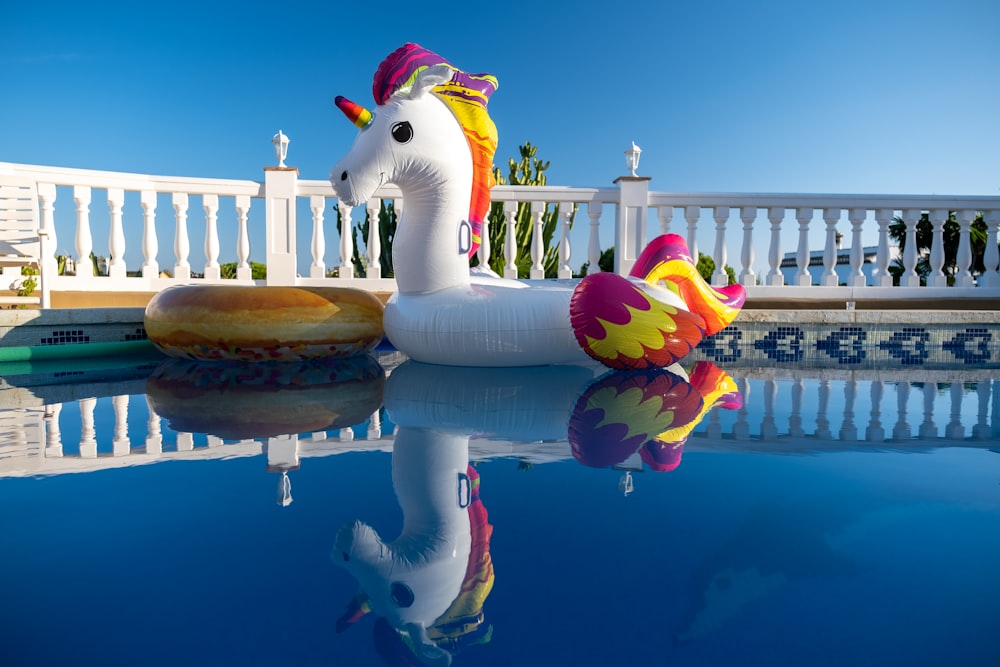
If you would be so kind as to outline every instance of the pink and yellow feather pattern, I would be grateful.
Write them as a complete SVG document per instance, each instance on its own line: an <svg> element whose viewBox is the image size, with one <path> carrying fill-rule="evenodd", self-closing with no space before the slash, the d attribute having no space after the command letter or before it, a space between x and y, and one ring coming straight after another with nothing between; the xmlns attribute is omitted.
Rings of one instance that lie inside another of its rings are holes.
<svg viewBox="0 0 1000 667"><path fill-rule="evenodd" d="M740 284L717 288L708 285L699 274L682 237L669 233L655 239L643 250L629 276L651 284L661 284L681 297L688 309L677 308L659 300L631 280L613 273L597 273L586 276L576 288L570 302L570 319L576 340L588 355L615 369L636 369L668 366L688 354L706 336L722 330L736 317L745 299L745 290Z"/></svg>
<svg viewBox="0 0 1000 667"><path fill-rule="evenodd" d="M691 257L683 238L675 234L666 234L656 238L646 246L633 266L630 275L652 283L666 282L669 288L677 292L692 311L702 316L706 324L705 335L712 335L720 331L733 321L745 302L745 288L738 284L716 287L709 285L698 273L695 260Z"/></svg>
<svg viewBox="0 0 1000 667"><path fill-rule="evenodd" d="M472 243L469 253L470 258L477 251L482 239L482 229L491 204L490 191L493 185L493 161L498 141L497 130L487 111L488 99L498 87L497 78L489 74L469 74L457 69L442 57L416 44L407 43L386 57L376 71L373 81L373 95L377 105L385 104L393 94L404 93L414 85L418 73L428 68L443 65L451 70L451 78L433 88L433 92L452 110L466 137L472 154L473 180L468 220L472 229Z"/></svg>

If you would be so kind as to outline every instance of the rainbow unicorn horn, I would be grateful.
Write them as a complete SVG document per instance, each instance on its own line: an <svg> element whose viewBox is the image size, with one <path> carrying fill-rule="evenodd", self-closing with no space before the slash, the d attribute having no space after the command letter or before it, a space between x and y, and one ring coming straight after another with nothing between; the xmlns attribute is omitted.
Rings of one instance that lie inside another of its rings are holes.
<svg viewBox="0 0 1000 667"><path fill-rule="evenodd" d="M335 97L335 104L356 127L363 129L372 122L374 117L372 113L362 106L342 96Z"/></svg>

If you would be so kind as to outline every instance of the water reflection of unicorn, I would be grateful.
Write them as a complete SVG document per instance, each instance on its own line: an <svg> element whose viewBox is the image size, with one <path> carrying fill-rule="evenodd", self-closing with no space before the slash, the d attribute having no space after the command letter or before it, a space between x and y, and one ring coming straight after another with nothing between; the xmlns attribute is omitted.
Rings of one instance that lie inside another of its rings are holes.
<svg viewBox="0 0 1000 667"><path fill-rule="evenodd" d="M669 234L654 240L640 256L630 277L596 273L580 281L529 282L503 279L486 270L469 271L469 259L477 250L488 208L497 133L487 111L487 101L498 86L493 75L462 73L436 54L410 43L390 54L377 69L372 87L377 106L374 113L340 96L336 103L361 130L349 153L331 169L331 182L339 200L352 207L367 201L383 183L396 183L405 202L393 243L393 263L399 291L388 302L384 316L385 331L392 343L411 358L435 364L474 366L519 366L577 362L589 355L612 368L665 367L686 354L706 336L722 329L735 317L745 298L742 286L713 289L701 279L681 237Z"/></svg>

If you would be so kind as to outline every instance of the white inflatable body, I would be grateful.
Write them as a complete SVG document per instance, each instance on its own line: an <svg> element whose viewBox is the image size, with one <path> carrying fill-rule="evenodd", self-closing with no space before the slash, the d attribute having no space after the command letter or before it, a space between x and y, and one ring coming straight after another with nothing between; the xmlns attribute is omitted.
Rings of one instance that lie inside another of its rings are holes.
<svg viewBox="0 0 1000 667"><path fill-rule="evenodd" d="M412 86L394 94L376 108L373 118L360 131L349 153L331 169L330 181L339 200L352 207L363 204L385 183L395 183L401 190L404 203L393 241L393 264L398 290L385 306L384 329L393 345L413 359L435 364L467 366L524 366L581 362L590 359L575 339L570 320L570 301L576 281L521 282L484 273L473 277L468 269L472 235L468 221L470 195L473 185L472 153L465 133L449 106L430 90L451 75L451 70L432 67L415 74ZM663 302L686 311L685 301L672 292L638 280L636 284Z"/></svg>

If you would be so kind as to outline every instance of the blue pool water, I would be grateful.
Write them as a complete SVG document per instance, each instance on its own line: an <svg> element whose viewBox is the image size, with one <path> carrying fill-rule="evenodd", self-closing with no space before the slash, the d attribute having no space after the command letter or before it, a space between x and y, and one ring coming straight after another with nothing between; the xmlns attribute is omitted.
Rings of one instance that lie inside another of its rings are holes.
<svg viewBox="0 0 1000 667"><path fill-rule="evenodd" d="M0 393L0 567L0 665L381 665L1000 665L1000 423L997 374L807 372L786 376L756 369L704 367L688 376L602 376L598 369L440 369L386 358L336 369L309 367L264 374L148 359L76 375L9 374Z"/></svg>

